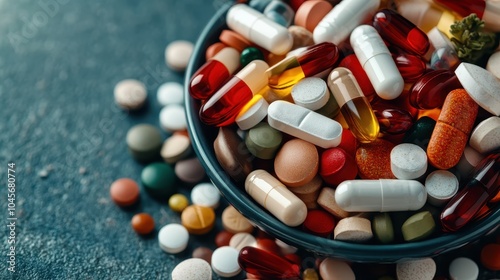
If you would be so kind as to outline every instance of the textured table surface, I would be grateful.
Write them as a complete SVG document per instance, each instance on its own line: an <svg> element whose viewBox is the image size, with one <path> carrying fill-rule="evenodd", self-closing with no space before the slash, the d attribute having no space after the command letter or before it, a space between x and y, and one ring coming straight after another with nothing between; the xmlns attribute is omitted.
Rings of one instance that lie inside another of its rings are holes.
<svg viewBox="0 0 500 280"><path fill-rule="evenodd" d="M214 236L218 229L205 236L192 238L186 251L177 255L165 254L158 246L156 232L145 238L135 234L129 224L132 216L140 212L148 212L156 219L157 229L170 222L179 222L179 215L172 212L165 202L159 202L142 192L140 203L132 209L122 210L109 199L109 185L118 178L129 177L139 181L141 171L144 166L134 161L128 153L124 138L128 129L137 123L148 123L158 126L159 105L156 100L156 90L161 83L172 81L183 82L183 74L171 71L164 65L164 47L172 41L182 39L194 42L214 12L228 0L151 0L145 1L123 0L93 1L65 0L0 0L0 179L0 218L2 222L0 256L0 279L169 279L170 273L177 263L190 256L192 249L202 245L214 248ZM119 81L128 78L138 79L147 85L149 97L147 109L137 114L130 114L117 108L113 100L113 87ZM7 169L10 162L16 163L15 232L15 274L8 271L8 224ZM443 258L461 254L454 252ZM182 192L188 193L187 188L180 188Z"/></svg>

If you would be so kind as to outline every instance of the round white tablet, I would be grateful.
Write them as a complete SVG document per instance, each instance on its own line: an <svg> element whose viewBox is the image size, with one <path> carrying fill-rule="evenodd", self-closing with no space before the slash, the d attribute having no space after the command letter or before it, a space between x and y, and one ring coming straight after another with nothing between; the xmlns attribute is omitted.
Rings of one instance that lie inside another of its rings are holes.
<svg viewBox="0 0 500 280"><path fill-rule="evenodd" d="M484 120L477 125L472 132L469 143L472 148L483 154L488 153L500 147L500 117L493 116Z"/></svg>
<svg viewBox="0 0 500 280"><path fill-rule="evenodd" d="M185 227L179 224L172 223L164 226L160 230L158 234L158 239L160 248L165 252L173 254L181 252L185 250L187 246L189 238L189 234Z"/></svg>
<svg viewBox="0 0 500 280"><path fill-rule="evenodd" d="M248 108L244 108L237 117L235 121L241 130L247 130L253 127L259 123L267 116L267 112L269 105L267 101L260 95L255 95L249 103L246 103L250 106Z"/></svg>
<svg viewBox="0 0 500 280"><path fill-rule="evenodd" d="M222 277L231 277L235 276L240 273L241 269L238 263L238 259L239 251L233 247L227 246L223 246L218 248L213 252L211 260L211 265L214 272L218 275Z"/></svg>
<svg viewBox="0 0 500 280"><path fill-rule="evenodd" d="M143 107L147 98L147 93L146 86L141 82L137 80L131 79L127 79L121 81L115 85L114 92L114 97L116 104L125 109L132 110L137 110Z"/></svg>
<svg viewBox="0 0 500 280"><path fill-rule="evenodd" d="M200 183L195 186L191 191L191 200L193 204L207 207L216 208L219 204L220 198L220 194L217 188L211 183Z"/></svg>
<svg viewBox="0 0 500 280"><path fill-rule="evenodd" d="M464 257L460 257L455 259L450 263L449 270L449 274L451 279L456 280L477 280L479 273L479 269L476 263L472 260Z"/></svg>
<svg viewBox="0 0 500 280"><path fill-rule="evenodd" d="M328 101L330 97L330 93L324 80L316 77L309 77L303 79L293 86L291 93L292 98L295 104L302 106L311 110L317 110L324 106Z"/></svg>
<svg viewBox="0 0 500 280"><path fill-rule="evenodd" d="M427 193L427 201L431 204L438 207L442 206L456 194L458 190L459 186L459 182L456 176L452 173L446 170L436 170L429 174L426 178L425 182L425 186Z"/></svg>
<svg viewBox="0 0 500 280"><path fill-rule="evenodd" d="M239 251L244 247L249 246L255 246L256 244L256 240L254 236L249 233L245 232L239 232L241 233L237 233L231 237L229 244L229 246L235 248Z"/></svg>
<svg viewBox="0 0 500 280"><path fill-rule="evenodd" d="M206 261L200 258L191 258L183 261L176 266L172 271L172 280L212 280L212 270L210 264Z"/></svg>
<svg viewBox="0 0 500 280"><path fill-rule="evenodd" d="M435 276L436 270L436 264L432 258L423 258L425 259L414 260L403 262L397 263L396 271L398 280L426 280L431 279Z"/></svg>
<svg viewBox="0 0 500 280"><path fill-rule="evenodd" d="M159 118L160 124L163 129L168 132L173 132L182 130L186 130L187 124L184 107L180 105L170 105L162 108Z"/></svg>
<svg viewBox="0 0 500 280"><path fill-rule="evenodd" d="M455 71L457 77L464 88L475 102L484 109L494 115L499 116L500 114L500 95L498 94L500 91L500 81L492 73L481 67L468 63L462 62Z"/></svg>
<svg viewBox="0 0 500 280"><path fill-rule="evenodd" d="M427 167L427 157L426 153L422 148L417 145L409 143L404 143L396 146L392 149L390 154L391 166L391 170L395 177L399 179L407 179L409 180L418 178L426 173Z"/></svg>
<svg viewBox="0 0 500 280"><path fill-rule="evenodd" d="M165 57L167 66L176 71L184 71L186 68L193 51L194 46L191 42L182 40L180 40L171 42L166 48L165 51Z"/></svg>
<svg viewBox="0 0 500 280"><path fill-rule="evenodd" d="M174 82L168 82L163 84L158 88L157 93L157 99L160 105L163 106L167 106L173 104L183 105L184 104L184 100L183 87L180 83Z"/></svg>

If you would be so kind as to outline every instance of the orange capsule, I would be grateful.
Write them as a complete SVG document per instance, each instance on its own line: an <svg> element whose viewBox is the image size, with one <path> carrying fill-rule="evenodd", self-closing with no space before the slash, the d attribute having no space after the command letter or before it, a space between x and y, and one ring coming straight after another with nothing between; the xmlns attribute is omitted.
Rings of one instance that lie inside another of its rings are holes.
<svg viewBox="0 0 500 280"><path fill-rule="evenodd" d="M456 165L459 161L463 153L476 118L478 111L478 105L469 95L464 89L457 89L451 91L446 98L441 111L427 148L427 155L430 162L434 167L441 169L448 169Z"/></svg>

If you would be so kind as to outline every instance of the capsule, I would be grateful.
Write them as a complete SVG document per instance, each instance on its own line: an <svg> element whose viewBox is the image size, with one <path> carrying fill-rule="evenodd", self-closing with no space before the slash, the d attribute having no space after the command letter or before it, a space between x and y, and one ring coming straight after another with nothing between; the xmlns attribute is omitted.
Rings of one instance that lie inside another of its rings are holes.
<svg viewBox="0 0 500 280"><path fill-rule="evenodd" d="M381 37L373 27L368 25L362 25L354 29L355 30L351 33L350 42L356 55L375 89L377 95L383 99L390 100L397 98L402 93L404 85L404 81L389 51Z"/></svg>
<svg viewBox="0 0 500 280"><path fill-rule="evenodd" d="M422 76L425 72L427 67L425 61L424 62L420 56L402 53L400 54L392 54L393 60L394 60L399 71L405 83L413 83Z"/></svg>
<svg viewBox="0 0 500 280"><path fill-rule="evenodd" d="M298 198L295 194L288 190L286 186L266 171L261 169L259 169L250 173L245 181L245 191L261 205L278 219L288 226L297 226L303 223L307 215L307 208L304 202Z"/></svg>
<svg viewBox="0 0 500 280"><path fill-rule="evenodd" d="M500 32L500 2L496 0L464 0L460 1L446 0L437 0L435 1L449 8L460 15L464 17L474 13L485 22L485 27L490 30L494 32Z"/></svg>
<svg viewBox="0 0 500 280"><path fill-rule="evenodd" d="M377 138L379 131L379 124L370 104L364 95L355 78L349 69L341 67L336 67L330 74L328 78L328 85L340 108L341 112L354 136L361 142L366 143L373 141Z"/></svg>
<svg viewBox="0 0 500 280"><path fill-rule="evenodd" d="M226 20L228 27L237 32L247 39L276 55L284 55L290 50L293 44L293 39L287 28L269 19L261 13L244 4L236 4L230 8L227 14Z"/></svg>
<svg viewBox="0 0 500 280"><path fill-rule="evenodd" d="M300 280L300 266L280 256L269 251L253 247L248 246L241 249L238 258L238 262L241 268L249 274L257 276L261 279L281 279Z"/></svg>
<svg viewBox="0 0 500 280"><path fill-rule="evenodd" d="M291 7L288 4L278 0L272 0L266 7L262 13L268 18L281 25L285 27L289 27L294 19L295 13Z"/></svg>
<svg viewBox="0 0 500 280"><path fill-rule="evenodd" d="M339 67L344 67L350 70L356 79L363 93L368 100L372 100L371 99L375 93L375 90L368 77L365 71L354 53L353 53L344 57L339 64Z"/></svg>
<svg viewBox="0 0 500 280"><path fill-rule="evenodd" d="M335 66L338 60L339 55L339 51L336 45L325 42L308 47L296 56L291 56L282 60L268 70L269 76L269 86L272 90L280 95L282 99L285 99L290 93L293 86L305 77L310 77L329 69Z"/></svg>
<svg viewBox="0 0 500 280"><path fill-rule="evenodd" d="M240 54L236 49L229 47L225 47L198 69L192 77L190 81L190 93L191 97L201 100L205 100L211 97L230 77L240 66Z"/></svg>
<svg viewBox="0 0 500 280"><path fill-rule="evenodd" d="M392 45L394 45L406 52L420 56L424 56L427 52L430 46L429 40L426 34L411 22L393 10L387 9L382 9L375 14L374 18L373 25L385 41Z"/></svg>
<svg viewBox="0 0 500 280"><path fill-rule="evenodd" d="M413 118L409 112L400 109L394 108L390 108L377 110L377 108L373 108L374 113L377 119L380 126L380 131L384 133L395 135L399 134L404 133L409 130L413 123Z"/></svg>
<svg viewBox="0 0 500 280"><path fill-rule="evenodd" d="M482 160L474 170L472 178L468 181L467 185L450 200L441 213L440 218L443 230L450 232L457 231L478 215L483 207L493 198L497 195L500 190L500 151L497 150Z"/></svg>
<svg viewBox="0 0 500 280"><path fill-rule="evenodd" d="M348 212L381 212L398 211L417 210L423 207L426 201L427 197L426 191L424 187L420 182L413 180L380 179L378 180L347 180L338 185L335 192L335 200L339 207Z"/></svg>
<svg viewBox="0 0 500 280"><path fill-rule="evenodd" d="M315 43L330 42L338 45L349 37L349 34L359 25L372 17L380 5L380 0L344 0L338 4L318 23L313 32L313 36Z"/></svg>
<svg viewBox="0 0 500 280"><path fill-rule="evenodd" d="M231 78L212 96L201 106L199 114L201 121L209 125L225 126L233 124L238 114L245 104L252 99L253 95L257 93L267 85L268 77L266 73L268 67L267 63L261 60L254 60L242 69L235 75Z"/></svg>
<svg viewBox="0 0 500 280"><path fill-rule="evenodd" d="M412 86L409 91L410 104L417 109L423 109L427 110L442 107L445 99L449 92L455 89L463 87L454 73L454 72L446 70L435 70L426 73L417 80Z"/></svg>
<svg viewBox="0 0 500 280"><path fill-rule="evenodd" d="M478 105L469 95L464 89L457 89L450 92L446 98L429 142L427 149L427 153L429 161L434 167L441 169L448 169L456 165L459 161L463 153L476 118L478 111Z"/></svg>

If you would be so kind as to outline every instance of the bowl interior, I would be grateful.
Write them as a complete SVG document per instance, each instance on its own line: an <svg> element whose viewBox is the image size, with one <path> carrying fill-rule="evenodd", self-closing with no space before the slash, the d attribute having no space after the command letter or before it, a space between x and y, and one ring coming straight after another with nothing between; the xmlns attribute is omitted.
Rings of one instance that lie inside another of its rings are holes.
<svg viewBox="0 0 500 280"><path fill-rule="evenodd" d="M486 218L456 233L444 234L437 237L417 242L383 245L349 243L315 236L304 232L299 229L286 226L265 210L246 194L243 187L236 184L225 172L219 164L215 156L213 145L218 129L214 127L207 126L200 122L198 115L200 103L189 96L188 86L190 78L193 74L205 61L205 51L207 47L218 41L219 34L226 27L225 15L231 4L226 3L214 16L207 25L198 40L186 72L185 89L185 98L188 127L192 140L192 144L208 175L227 201L231 204L256 225L268 233L289 244L320 255L336 257L358 262L394 262L425 257L432 257L457 248L477 239L500 224L500 209L496 209Z"/></svg>

